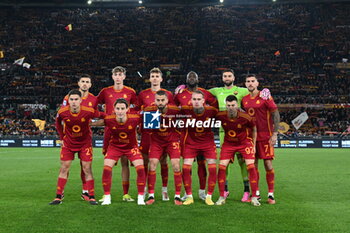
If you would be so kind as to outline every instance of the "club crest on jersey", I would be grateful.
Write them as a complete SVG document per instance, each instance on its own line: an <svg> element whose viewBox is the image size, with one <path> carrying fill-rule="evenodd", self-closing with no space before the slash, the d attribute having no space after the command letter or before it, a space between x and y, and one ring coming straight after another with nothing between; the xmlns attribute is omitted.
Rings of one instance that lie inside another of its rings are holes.
<svg viewBox="0 0 350 233"><path fill-rule="evenodd" d="M150 98L148 94L146 97L146 99Z"/></svg>
<svg viewBox="0 0 350 233"><path fill-rule="evenodd" d="M188 97L184 96L181 98L185 99Z"/></svg>
<svg viewBox="0 0 350 233"><path fill-rule="evenodd" d="M116 129L116 127L111 128L114 129Z"/></svg>
<svg viewBox="0 0 350 233"><path fill-rule="evenodd" d="M159 129L160 127L160 119L161 113L158 111L154 112L144 112L143 115L143 127L146 129Z"/></svg>
<svg viewBox="0 0 350 233"><path fill-rule="evenodd" d="M113 95L111 94L110 93L109 98L113 98Z"/></svg>
<svg viewBox="0 0 350 233"><path fill-rule="evenodd" d="M124 93L123 98L127 98L127 95L125 94Z"/></svg>
<svg viewBox="0 0 350 233"><path fill-rule="evenodd" d="M258 100L257 99L256 104L260 104L260 100Z"/></svg>
<svg viewBox="0 0 350 233"><path fill-rule="evenodd" d="M238 93L238 91L236 91L232 94L237 95Z"/></svg>
<svg viewBox="0 0 350 233"><path fill-rule="evenodd" d="M86 121L84 117L82 119L81 117L81 122L85 122Z"/></svg>
<svg viewBox="0 0 350 233"><path fill-rule="evenodd" d="M238 123L237 128L242 128L241 124L239 124Z"/></svg>
<svg viewBox="0 0 350 233"><path fill-rule="evenodd" d="M88 105L91 106L92 106L92 103L90 101Z"/></svg>
<svg viewBox="0 0 350 233"><path fill-rule="evenodd" d="M128 127L129 130L133 129L133 128L130 124Z"/></svg>

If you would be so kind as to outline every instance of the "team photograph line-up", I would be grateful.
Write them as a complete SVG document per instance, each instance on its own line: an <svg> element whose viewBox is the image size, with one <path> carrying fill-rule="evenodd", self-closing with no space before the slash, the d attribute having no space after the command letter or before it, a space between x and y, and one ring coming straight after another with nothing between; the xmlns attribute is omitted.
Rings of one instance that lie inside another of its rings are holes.
<svg viewBox="0 0 350 233"><path fill-rule="evenodd" d="M111 188L113 167L118 164L119 158L122 167L123 201L131 202L135 200L129 195L130 177L129 161L135 167L137 174L137 205L151 205L155 202L156 172L157 164L161 163L162 191L162 201L170 201L167 186L168 174L167 156L169 156L174 175L175 195L174 193L174 205L190 205L194 203L192 191L192 164L197 159L200 185L198 192L199 198L209 205L224 205L229 194L227 179L228 165L234 161L235 154L240 165L244 187L242 202L249 202L254 206L261 206L259 186L259 172L257 168L259 159L264 162L268 189L267 204L275 204L274 189L274 170L272 164L279 125L279 112L268 89L258 90L259 82L254 74L247 75L245 80L246 88L241 88L234 85L234 71L230 69L222 71L222 79L224 86L207 90L198 87L198 75L193 71L188 73L186 79L186 88L182 85L173 93L161 88L162 72L158 67L150 70L150 88L142 91L137 95L133 89L123 85L126 74L126 68L117 65L112 71L113 86L102 89L97 97L88 92L92 84L92 77L86 74L81 76L78 81L79 89L71 90L64 99L56 117L56 126L61 142L60 160L61 164L57 183L56 198L48 204L53 205L62 204L70 167L75 155L80 158L82 187L81 198L93 205L99 205L94 193L95 185L92 170L93 159L91 126L105 126L103 147L104 161L102 176L103 195L100 205L108 205L112 204ZM212 127L218 127L220 136L220 156L218 160ZM220 197L215 203L211 198L216 185L219 189ZM141 134L140 147L137 140L137 133ZM182 185L186 191L181 198ZM99 104L103 111L99 112ZM183 162L179 163L182 156Z"/></svg>

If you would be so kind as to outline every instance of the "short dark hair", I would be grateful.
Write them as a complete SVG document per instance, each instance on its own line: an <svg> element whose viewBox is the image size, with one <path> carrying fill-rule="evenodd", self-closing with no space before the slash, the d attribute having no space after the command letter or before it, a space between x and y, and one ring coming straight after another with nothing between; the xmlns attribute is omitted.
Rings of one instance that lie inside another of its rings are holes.
<svg viewBox="0 0 350 233"><path fill-rule="evenodd" d="M201 94L203 97L204 99L204 93L203 92L199 90L194 90L196 91L193 91L192 95L196 93L197 94Z"/></svg>
<svg viewBox="0 0 350 233"><path fill-rule="evenodd" d="M168 97L166 92L164 90L160 90L156 92L156 95L164 96Z"/></svg>
<svg viewBox="0 0 350 233"><path fill-rule="evenodd" d="M70 97L72 95L78 95L81 99L82 95L81 93L78 89L74 89L70 91L69 90L68 97Z"/></svg>
<svg viewBox="0 0 350 233"><path fill-rule="evenodd" d="M251 77L255 77L257 79L256 75L254 74L247 74L245 78L246 79Z"/></svg>
<svg viewBox="0 0 350 233"><path fill-rule="evenodd" d="M224 69L222 72L222 74L226 72L231 72L234 76L234 70L232 69Z"/></svg>
<svg viewBox="0 0 350 233"><path fill-rule="evenodd" d="M81 74L78 79L79 82L81 79L82 78L89 78L91 80L92 79L90 75L88 74Z"/></svg>
<svg viewBox="0 0 350 233"><path fill-rule="evenodd" d="M227 96L225 100L226 102L230 102L234 101L238 102L237 97L234 95L230 95L228 96Z"/></svg>
<svg viewBox="0 0 350 233"><path fill-rule="evenodd" d="M129 106L129 104L127 100L123 98L119 98L115 101L114 106L115 107L118 103L125 104L126 108L130 107Z"/></svg>

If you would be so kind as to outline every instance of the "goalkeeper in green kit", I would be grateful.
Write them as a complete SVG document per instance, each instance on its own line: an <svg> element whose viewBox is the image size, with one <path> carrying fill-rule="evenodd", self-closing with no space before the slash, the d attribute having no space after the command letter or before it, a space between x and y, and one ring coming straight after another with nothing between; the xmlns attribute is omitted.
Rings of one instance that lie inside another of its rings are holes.
<svg viewBox="0 0 350 233"><path fill-rule="evenodd" d="M222 80L224 84L224 87L218 87L210 89L209 92L217 98L220 111L226 111L226 103L225 101L227 96L232 95L236 96L239 108L241 105L241 101L243 97L249 94L248 88L243 88L235 86L234 83L235 78L233 69L227 69L222 72ZM248 173L245 165L244 160L240 154L237 154L237 156L241 170L244 186L244 192L243 196L241 200L243 202L250 202L250 191L249 186ZM219 131L220 141L220 145L222 145L224 138L225 133L223 128L221 127ZM229 194L228 187L228 183L227 178L225 185L225 190L224 197L226 198ZM265 88L265 95L268 94L269 96L269 90ZM225 170L228 172L230 169Z"/></svg>

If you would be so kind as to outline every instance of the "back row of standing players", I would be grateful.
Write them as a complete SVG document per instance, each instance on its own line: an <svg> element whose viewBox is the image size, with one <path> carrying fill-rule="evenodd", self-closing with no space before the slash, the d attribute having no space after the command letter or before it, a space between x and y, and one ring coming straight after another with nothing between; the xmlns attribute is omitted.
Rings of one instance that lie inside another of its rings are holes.
<svg viewBox="0 0 350 233"><path fill-rule="evenodd" d="M279 119L279 113L272 97L258 90L258 81L254 75L247 75L246 80L247 89L238 87L233 84L235 79L233 70L226 70L222 72L222 80L225 86L208 90L198 87L198 75L194 72L188 73L186 81L187 87L176 91L174 98L171 92L161 88L162 72L157 68L153 68L150 72L150 80L151 88L141 91L138 96L133 89L123 84L126 74L126 70L119 66L112 69L113 86L102 89L97 98L89 92L92 82L90 75L82 75L78 82L79 90L70 92L64 99L56 120L56 126L62 141L61 160L61 167L57 187L56 198L49 204L61 204L70 166L76 152L78 152L81 165L81 177L83 185L82 198L92 204L97 204L94 195L94 181L91 170L92 154L90 120L97 117L105 119L92 125L105 125L103 152L105 159L102 179L104 191L104 195L101 201L103 206L111 204L111 195L110 195L112 168L120 158L122 167L123 201L134 201L129 194L129 173L128 158L137 169L138 204L144 204L146 179L148 183L148 198L145 204L154 204L154 191L157 163L161 162L162 188L162 198L164 202L169 200L167 188L168 178L167 153L170 157L174 172L175 194L174 201L176 205L188 205L193 203L191 174L193 159L197 158L200 188L198 193L200 198L208 205L214 205L211 196L217 180L219 185L220 197L216 204L221 206L229 195L226 176L228 163L232 161L236 152L241 169L244 186L244 193L241 202L250 202L256 206L260 205L260 195L258 186L259 174L257 169L258 159L263 159L266 172L266 179L268 186L268 203L274 204L274 171L272 165L274 155L273 146L276 142ZM160 110L163 116L181 113L189 114L195 119L215 117L221 121L223 126L220 130L221 155L218 174L216 163L216 153L213 133L208 129L199 129L178 131L164 128L157 131L141 129L141 142L138 148L136 138L136 129L140 123L140 115L135 113L141 111L151 111ZM183 181L186 192L182 200L180 196ZM206 162L207 160L209 173L207 195L206 190L207 175ZM99 103L104 106L104 114L97 111ZM180 154L185 160L181 172L180 165ZM241 103L247 114L240 110ZM79 91L82 95L79 103ZM249 184L252 190L250 195Z"/></svg>

